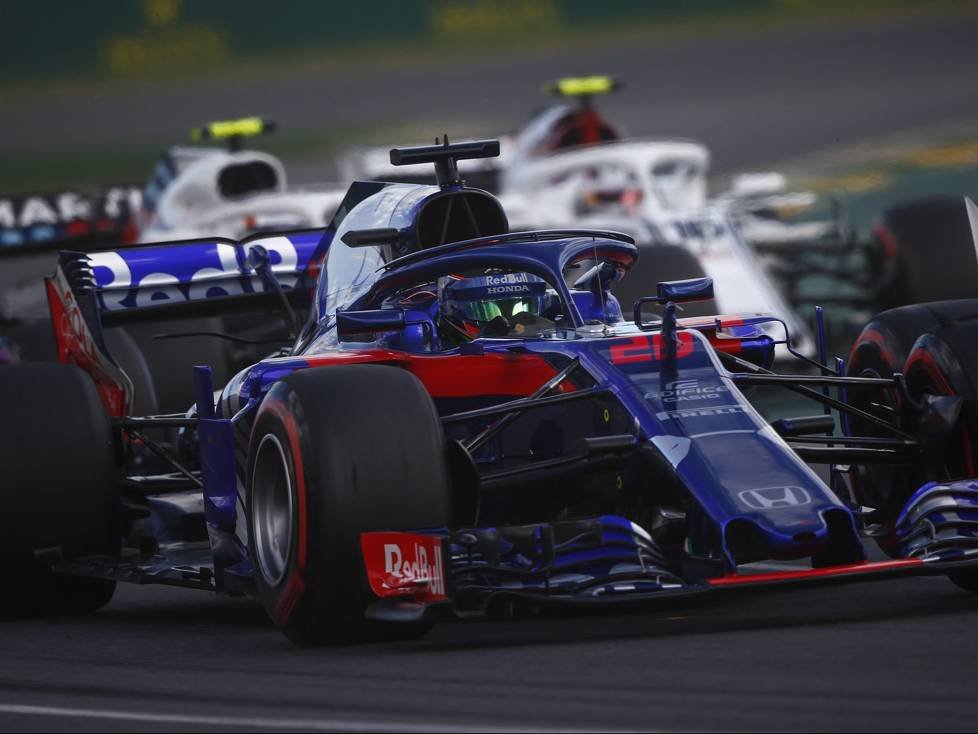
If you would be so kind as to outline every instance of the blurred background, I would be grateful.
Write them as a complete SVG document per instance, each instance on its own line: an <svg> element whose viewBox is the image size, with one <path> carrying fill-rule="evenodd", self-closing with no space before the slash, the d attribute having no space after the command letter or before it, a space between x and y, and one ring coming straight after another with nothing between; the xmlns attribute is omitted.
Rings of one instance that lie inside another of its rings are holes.
<svg viewBox="0 0 978 734"><path fill-rule="evenodd" d="M106 0L96 3L0 0L0 111L0 194L145 180L163 148L186 140L190 127L209 120L261 113L278 121L279 131L259 145L283 158L293 183L335 179L335 155L351 144L423 143L446 131L454 139L513 131L544 104L540 84L557 76L609 73L624 81L623 91L601 100L603 112L631 134L696 138L709 146L717 185L735 171L777 169L788 173L791 186L844 195L857 225L866 225L885 202L917 193L969 193L978 189L978 3L961 1L839 0L487 0L374 0L370 3L264 2L249 0Z"/></svg>
<svg viewBox="0 0 978 734"><path fill-rule="evenodd" d="M814 302L829 304L829 355L844 355L869 315L899 301L876 298L891 249L870 234L883 209L931 193L953 195L963 215L962 195L978 196L978 2L966 0L377 0L364 2L233 0L0 0L0 363L5 335L25 359L54 352L42 278L56 266L44 198L23 194L146 183L165 149L188 142L192 126L258 114L278 122L276 133L246 143L282 158L292 184L338 181L337 158L352 146L394 146L513 133L549 104L542 85L559 77L610 73L623 89L595 100L603 115L632 137L694 138L710 149L710 192L720 195L740 172L782 171L788 191L811 192L842 207L856 241L882 245L879 259L828 250L797 266L818 295L796 294L791 311L810 326ZM9 660L22 700L114 709L124 697L149 711L259 713L278 726L283 715L349 716L335 725L353 729L374 712L453 727L518 719L524 726L840 729L973 728L974 601L944 583L924 579L871 591L815 590L685 610L668 606L650 617L503 623L456 629L446 626L412 648L380 645L288 657L255 607L138 586L122 590L112 609L74 626L14 626ZM185 354L150 335L184 328L147 324L134 331L164 406L168 395L185 410L189 388L171 365L231 363L213 339L183 340ZM960 251L970 270L931 247L949 234L925 227L912 261L891 263L921 276L938 294L899 294L905 301L947 299L953 280L977 297L973 242ZM761 387L751 398L768 418L812 414L812 403ZM15 221L35 198L39 251L29 253L33 229ZM7 717L8 728L37 726L37 719ZM758 277L743 277L741 291L758 291ZM760 273L777 273L777 257Z"/></svg>

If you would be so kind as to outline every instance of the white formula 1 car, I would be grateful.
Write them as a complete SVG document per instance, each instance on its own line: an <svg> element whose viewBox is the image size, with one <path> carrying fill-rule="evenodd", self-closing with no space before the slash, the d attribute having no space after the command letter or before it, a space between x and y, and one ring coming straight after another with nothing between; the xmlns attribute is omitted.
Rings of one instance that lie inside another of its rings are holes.
<svg viewBox="0 0 978 734"><path fill-rule="evenodd" d="M346 190L335 184L300 187L289 187L282 161L267 153L243 149L244 138L269 132L275 129L274 123L257 117L230 121L214 122L194 130L191 137L197 142L224 140L228 148L193 146L173 146L161 159L143 193L141 212L137 218L136 241L146 242L216 236L238 239L259 231L278 231L323 226L330 221Z"/></svg>
<svg viewBox="0 0 978 734"><path fill-rule="evenodd" d="M332 185L302 188L288 186L283 163L271 154L243 149L244 139L272 131L275 124L257 117L206 124L191 134L195 143L221 142L226 145L173 146L163 155L144 188L116 186L83 199L77 192L9 197L12 226L3 226L4 201L0 199L0 362L55 360L55 346L47 315L47 297L41 276L56 267L57 249L96 250L142 243L207 238L237 241L256 233L321 228L330 222L347 189ZM176 343L158 340L158 332L185 332L183 324L177 321L151 327L135 325L110 335L124 361L141 350L156 384L147 409L164 411L179 408L187 387L181 373L173 370L173 359L190 359L196 363L216 364L219 372L235 359L236 350L254 348L201 335L181 339ZM214 317L204 324L203 332L238 332L242 327ZM260 341L264 334L248 332L250 339Z"/></svg>
<svg viewBox="0 0 978 734"><path fill-rule="evenodd" d="M680 247L694 255L703 273L715 281L717 309L725 313L771 313L785 318L797 348L810 352L812 344L809 328L790 305L756 255L753 243L809 242L833 233L835 222L789 224L776 216L780 210L805 208L814 204L814 195L787 193L784 176L776 173L744 174L734 178L730 190L711 200L706 193L710 154L704 144L682 139L629 139L597 112L592 103L593 96L620 88L614 79L602 76L559 80L545 87L552 94L575 98L579 103L554 105L540 113L515 135L502 138L501 154L491 169L483 160L459 168L469 182L495 191L510 214L512 230L574 226L610 229L631 234L642 247ZM422 167L393 169L378 150L362 149L349 152L339 160L340 178L420 181L431 174ZM669 272L668 277L692 277L700 273ZM632 278L641 291L642 278ZM649 282L661 276L650 271ZM646 261L664 262L660 255Z"/></svg>
<svg viewBox="0 0 978 734"><path fill-rule="evenodd" d="M331 184L297 188L288 185L283 163L273 155L243 148L244 139L273 131L275 123L258 117L210 123L191 132L196 143L222 142L226 145L174 146L164 153L144 188L122 184L93 192L68 191L1 197L0 202L0 361L54 359L54 345L46 323L47 301L41 278L53 268L57 249L103 249L122 245L209 237L239 240L253 233L324 227L328 224L347 189Z"/></svg>

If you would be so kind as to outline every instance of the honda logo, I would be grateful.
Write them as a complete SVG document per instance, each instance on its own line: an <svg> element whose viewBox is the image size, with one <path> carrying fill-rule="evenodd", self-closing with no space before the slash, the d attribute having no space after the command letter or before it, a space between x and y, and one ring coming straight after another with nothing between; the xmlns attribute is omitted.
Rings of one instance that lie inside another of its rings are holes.
<svg viewBox="0 0 978 734"><path fill-rule="evenodd" d="M739 492L738 496L743 504L753 509L766 510L801 506L809 504L811 500L809 493L801 487L789 486L746 490Z"/></svg>

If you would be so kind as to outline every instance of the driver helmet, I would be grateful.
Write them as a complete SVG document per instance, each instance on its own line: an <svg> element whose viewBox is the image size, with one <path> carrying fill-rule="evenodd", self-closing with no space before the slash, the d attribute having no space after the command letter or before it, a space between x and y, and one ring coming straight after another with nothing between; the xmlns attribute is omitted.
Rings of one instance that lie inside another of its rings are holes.
<svg viewBox="0 0 978 734"><path fill-rule="evenodd" d="M588 169L581 183L576 206L576 214L583 215L609 211L617 211L633 214L637 211L641 203L643 193L639 182L633 172L618 166L604 166Z"/></svg>
<svg viewBox="0 0 978 734"><path fill-rule="evenodd" d="M443 322L461 339L469 340L484 336L505 336L518 330L517 325L523 321L532 320L541 315L546 301L547 285L543 279L525 272L488 274L482 276L465 278L457 276L447 276L439 280L440 315Z"/></svg>

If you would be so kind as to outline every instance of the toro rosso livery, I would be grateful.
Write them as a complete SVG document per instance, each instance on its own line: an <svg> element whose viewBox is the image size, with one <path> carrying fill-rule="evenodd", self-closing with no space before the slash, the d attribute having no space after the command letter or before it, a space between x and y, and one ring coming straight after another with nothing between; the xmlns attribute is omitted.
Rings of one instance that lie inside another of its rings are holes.
<svg viewBox="0 0 978 734"><path fill-rule="evenodd" d="M162 583L257 597L288 636L301 644L420 634L435 620L554 606L641 605L667 597L805 581L846 580L915 573L947 574L963 588L978 589L978 480L973 458L972 301L958 301L886 312L867 326L846 363L811 362L810 374L785 376L770 371L777 345L792 349L783 321L763 315L680 318L681 304L713 297L709 278L662 282L655 293L621 305L613 293L639 258L631 238L610 231L512 231L496 198L459 181L457 161L495 155L495 140L451 145L392 150L392 164L435 163L439 185L356 183L328 227L234 241L217 239L165 243L94 254L62 253L58 272L46 282L61 364L0 367L0 394L11 412L3 427L5 559L24 611L91 610L109 601L115 582ZM151 381L140 355L110 350L110 335L141 319L185 323L184 332L157 335L176 340L200 333L194 322L217 312L230 324L266 323L263 339L230 330L209 335L271 354L262 359L242 356L235 375L220 386L207 366L187 365L187 412L154 415L133 410ZM756 385L780 386L811 397L817 414L767 422L745 396ZM862 538L873 536L893 559L867 562ZM770 574L754 563L805 558L794 570ZM822 481L807 462L831 465L831 483ZM657 305L662 318L648 319L646 305Z"/></svg>
<svg viewBox="0 0 978 734"><path fill-rule="evenodd" d="M688 278L704 274L714 279L716 302L726 313L750 311L781 316L789 322L797 348L807 353L812 346L806 325L780 293L776 280L751 248L758 240L791 241L796 246L826 234L832 223L805 225L789 222L777 215L787 201L795 208L810 208L815 201L811 194L785 192L785 179L779 174L740 174L731 189L717 198L708 197L709 150L699 142L683 139L634 139L599 111L597 97L620 89L620 82L608 76L559 79L544 86L545 91L561 100L536 114L516 134L503 138L503 155L497 159L469 161L461 169L466 176L495 187L514 227L583 227L621 231L632 235L640 249L653 251L642 261L657 260L671 277ZM399 169L382 159L380 150L355 150L339 159L340 171L349 178L370 177L420 181L430 177L430 167L417 165ZM620 288L631 299L654 284L641 267ZM743 288L743 281L750 280L752 288Z"/></svg>

